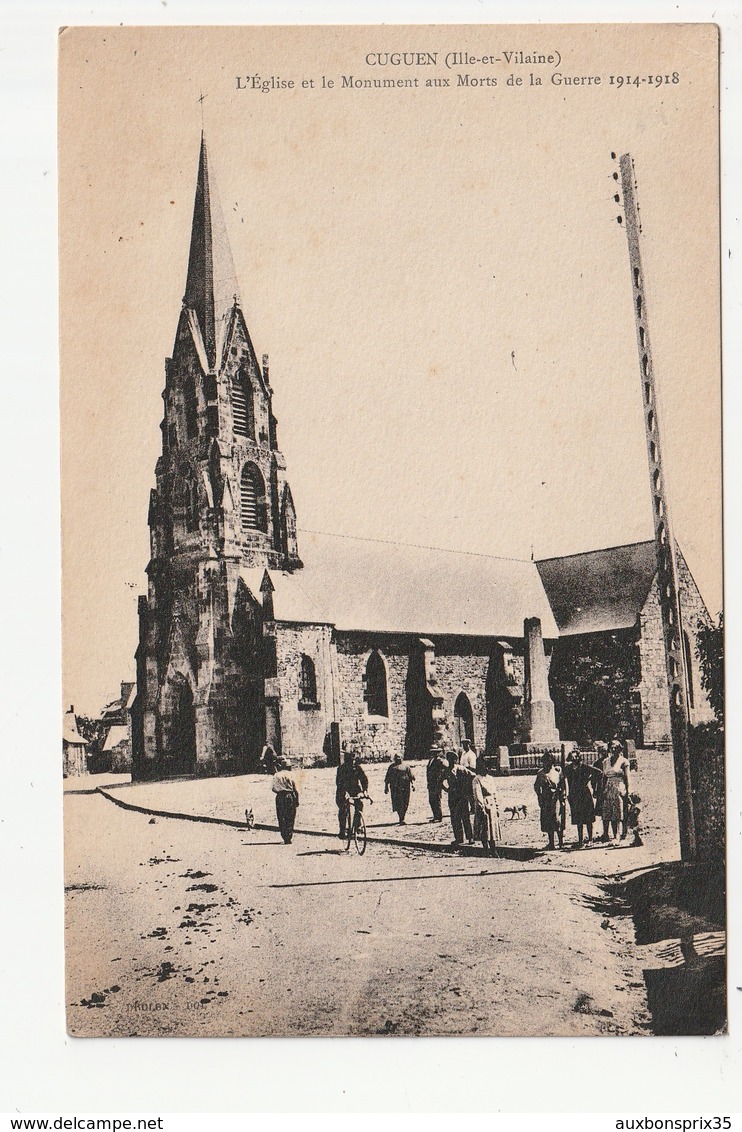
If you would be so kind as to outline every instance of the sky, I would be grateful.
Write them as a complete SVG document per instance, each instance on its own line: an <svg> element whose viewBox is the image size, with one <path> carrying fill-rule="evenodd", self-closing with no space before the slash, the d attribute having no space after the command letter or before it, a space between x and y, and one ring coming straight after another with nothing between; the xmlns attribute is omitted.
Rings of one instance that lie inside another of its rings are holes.
<svg viewBox="0 0 742 1132"><path fill-rule="evenodd" d="M270 354L274 409L301 528L523 558L567 554L651 537L652 527L628 254L615 203L612 153L632 152L637 174L649 326L659 389L663 447L675 534L712 613L721 608L718 115L713 28L667 27L556 28L70 29L60 38L60 196L64 697L81 711L96 712L134 672L137 594L146 592L147 506L160 444L164 360L171 352L184 287L202 119L234 257L244 311L258 355ZM448 50L497 55L517 50L561 53L560 75L602 76L601 86L553 85L554 66L487 64L445 68ZM451 88L343 89L343 77L450 78ZM438 51L438 65L426 68L370 66L365 55L390 50ZM255 73L293 79L295 87L265 92L236 89ZM659 75L671 82L617 87L609 75ZM458 87L458 73L499 79L497 87Z"/></svg>

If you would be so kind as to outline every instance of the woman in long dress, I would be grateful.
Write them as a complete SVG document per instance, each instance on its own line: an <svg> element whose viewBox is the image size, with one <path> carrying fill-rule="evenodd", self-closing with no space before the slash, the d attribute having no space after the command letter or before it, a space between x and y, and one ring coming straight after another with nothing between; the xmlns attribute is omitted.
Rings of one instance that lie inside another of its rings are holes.
<svg viewBox="0 0 742 1132"><path fill-rule="evenodd" d="M565 808L566 786L565 779L560 766L555 763L552 755L546 751L542 758L542 766L535 777L534 788L539 803L541 831L548 835L548 848L555 849L554 836L558 835L559 847L563 849L563 841L565 821Z"/></svg>
<svg viewBox="0 0 742 1132"><path fill-rule="evenodd" d="M604 783L602 797L603 841L607 841L618 836L618 827L622 826L621 839L627 837L627 800L631 791L629 762L623 754L621 743L615 739L609 746L609 755L603 766Z"/></svg>
<svg viewBox="0 0 742 1132"><path fill-rule="evenodd" d="M571 824L577 827L578 835L577 847L582 848L584 829L587 833L586 842L591 843L593 836L593 826L595 815L595 793L600 772L583 762L581 752L575 751L566 770Z"/></svg>
<svg viewBox="0 0 742 1132"><path fill-rule="evenodd" d="M473 780L474 814L474 836L481 840L484 852L499 857L497 846L502 840L498 805L496 794L496 779L488 773L484 759L478 758L476 765L476 774Z"/></svg>

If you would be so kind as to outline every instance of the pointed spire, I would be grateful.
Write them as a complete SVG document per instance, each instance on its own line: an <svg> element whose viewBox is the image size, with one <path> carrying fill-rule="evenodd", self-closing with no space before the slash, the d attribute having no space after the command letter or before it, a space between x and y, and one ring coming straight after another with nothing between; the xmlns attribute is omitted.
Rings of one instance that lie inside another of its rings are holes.
<svg viewBox="0 0 742 1132"><path fill-rule="evenodd" d="M214 184L209 172L208 155L204 136L202 132L184 305L194 311L199 324L209 364L213 368L217 363L217 356L229 315L237 300L238 291L236 277L225 225Z"/></svg>
<svg viewBox="0 0 742 1132"><path fill-rule="evenodd" d="M274 605L273 594L275 589L267 569L265 569L263 577L260 587L260 592L262 599L262 603L263 615L266 620L270 621L274 620Z"/></svg>

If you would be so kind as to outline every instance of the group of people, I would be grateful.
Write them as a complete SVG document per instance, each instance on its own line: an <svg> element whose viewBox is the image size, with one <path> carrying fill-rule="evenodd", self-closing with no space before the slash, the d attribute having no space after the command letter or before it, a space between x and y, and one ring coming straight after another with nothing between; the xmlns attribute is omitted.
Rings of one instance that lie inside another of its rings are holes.
<svg viewBox="0 0 742 1132"><path fill-rule="evenodd" d="M595 765L586 764L580 752L576 751L567 756L564 769L549 752L544 754L541 768L536 776L534 788L539 803L541 831L547 834L549 848L554 850L556 837L560 848L564 847L567 804L572 824L577 830L577 849L593 842L595 818L601 816L603 828L602 842L627 838L630 827L634 832L633 845L642 845L638 829L639 806L640 798L631 792L631 768L620 741L615 739L608 744L598 744L599 757Z"/></svg>
<svg viewBox="0 0 742 1132"><path fill-rule="evenodd" d="M455 846L480 840L486 852L494 853L501 838L499 815L495 790L495 781L488 771L483 759L478 757L471 741L464 739L459 753L434 748L426 768L426 779L432 822L443 821L442 800L444 791L448 793L449 810ZM390 795L392 810L397 816L399 824L405 824L411 793L415 788L415 777L412 768L400 755L396 755L385 776L385 793Z"/></svg>
<svg viewBox="0 0 742 1132"><path fill-rule="evenodd" d="M477 755L471 740L464 738L460 752L434 750L427 765L426 772L429 802L434 822L443 821L442 794L447 791L454 847L480 840L485 852L497 855L497 845L502 841L495 778L489 774L484 758Z"/></svg>
<svg viewBox="0 0 742 1132"><path fill-rule="evenodd" d="M442 800L444 790L447 794L455 846L480 840L486 852L496 854L496 848L501 839L500 823L494 779L488 772L483 759L478 757L470 740L464 739L460 753L433 750L426 769L427 788L433 823L443 821ZM339 838L345 837L348 814L348 800L367 794L368 780L357 753L345 751L336 775L336 803L338 810ZM390 796L392 811L397 817L398 824L404 825L415 785L415 775L412 766L398 753L387 769L384 782L385 794Z"/></svg>
<svg viewBox="0 0 742 1132"><path fill-rule="evenodd" d="M631 791L631 768L619 739L608 744L599 744L600 754L595 766L585 762L579 750L569 754L563 767L550 752L545 753L533 785L539 804L541 831L547 835L549 848L563 847L568 808L571 822L577 831L577 849L594 841L594 821L599 815L603 826L602 842L626 838L633 828L635 845L642 845L638 827L640 797ZM459 753L434 748L425 771L432 823L443 821L442 794L447 792L454 847L481 841L484 851L495 856L502 839L496 789L497 783L470 740L464 739ZM299 800L298 789L288 762L267 746L262 757L267 771L272 774L278 824L284 843L291 843ZM345 839L350 812L350 800L355 799L361 807L368 790L368 778L357 753L345 749L337 771L335 799L338 811L338 836ZM412 767L398 753L386 771L385 788L399 824L404 825L416 779Z"/></svg>

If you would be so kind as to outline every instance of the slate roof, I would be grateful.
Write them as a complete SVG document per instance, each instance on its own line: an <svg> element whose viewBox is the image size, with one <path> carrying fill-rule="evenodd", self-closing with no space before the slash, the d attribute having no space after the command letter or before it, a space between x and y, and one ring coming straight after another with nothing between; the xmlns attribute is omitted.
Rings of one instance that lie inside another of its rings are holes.
<svg viewBox="0 0 742 1132"><path fill-rule="evenodd" d="M129 744L129 731L127 727L123 725L115 725L109 728L109 729L103 745L103 751L109 751L114 749L118 744Z"/></svg>
<svg viewBox="0 0 742 1132"><path fill-rule="evenodd" d="M340 629L432 635L498 636L522 637L525 617L541 617L544 637L557 637L557 628L535 562L516 560L308 532L300 532L300 554L305 567L291 574L268 570L274 589L274 614L279 621L331 624ZM263 567L242 570L243 580L259 602Z"/></svg>
<svg viewBox="0 0 742 1132"><path fill-rule="evenodd" d="M648 541L556 558L541 560L535 563L558 626L560 635L572 635L633 627L649 592L656 570L655 542Z"/></svg>

